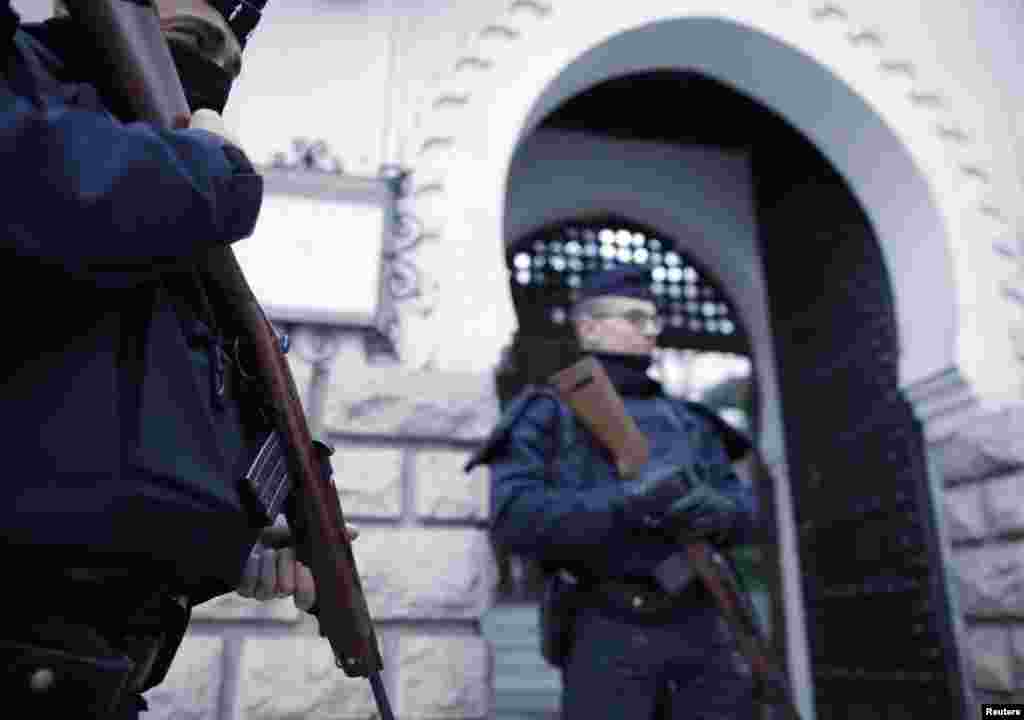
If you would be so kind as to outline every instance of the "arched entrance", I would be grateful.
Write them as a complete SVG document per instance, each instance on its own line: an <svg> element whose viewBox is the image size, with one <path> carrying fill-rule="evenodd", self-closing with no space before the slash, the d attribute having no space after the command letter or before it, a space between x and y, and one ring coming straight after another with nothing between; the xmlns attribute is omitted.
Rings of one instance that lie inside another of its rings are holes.
<svg viewBox="0 0 1024 720"><path fill-rule="evenodd" d="M895 252L886 253L875 227L846 180L803 134L762 104L698 72L625 73L588 86L538 118L510 164L505 229L513 285L518 277L512 250L535 228L598 213L628 214L635 222L674 226L683 249L706 263L735 300L749 334L762 395L760 446L769 452L776 482L761 485L761 504L780 520L774 538L783 572L776 598L784 598L787 658L804 707L823 718L912 717L922 713L954 719L967 711L962 669L920 427L900 389L905 363L897 299L887 266ZM650 120L658 98L674 97L676 107L701 109L663 124ZM873 618L889 643L885 654L877 653L877 636L863 633L855 618ZM636 143L676 152L676 172ZM614 107L633 110L615 119Z"/></svg>

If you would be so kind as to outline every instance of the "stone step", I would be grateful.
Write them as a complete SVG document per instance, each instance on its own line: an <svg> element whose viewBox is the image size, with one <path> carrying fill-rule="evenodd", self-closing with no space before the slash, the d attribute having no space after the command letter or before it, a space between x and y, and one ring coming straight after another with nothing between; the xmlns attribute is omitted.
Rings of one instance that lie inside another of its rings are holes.
<svg viewBox="0 0 1024 720"><path fill-rule="evenodd" d="M540 718L556 717L559 709L559 698L557 694L549 694L524 691L522 692L507 692L495 699L493 716L495 720L510 720L517 717Z"/></svg>
<svg viewBox="0 0 1024 720"><path fill-rule="evenodd" d="M496 688L504 688L528 690L532 689L554 691L559 691L561 687L561 677L559 673L545 666L539 667L533 665L527 666L503 663L499 665L495 663L494 682Z"/></svg>
<svg viewBox="0 0 1024 720"><path fill-rule="evenodd" d="M539 652L539 634L537 626L537 610L535 605L497 605L482 618L482 631L491 643L494 656L494 705L493 720L557 720L561 688L561 674L545 662Z"/></svg>

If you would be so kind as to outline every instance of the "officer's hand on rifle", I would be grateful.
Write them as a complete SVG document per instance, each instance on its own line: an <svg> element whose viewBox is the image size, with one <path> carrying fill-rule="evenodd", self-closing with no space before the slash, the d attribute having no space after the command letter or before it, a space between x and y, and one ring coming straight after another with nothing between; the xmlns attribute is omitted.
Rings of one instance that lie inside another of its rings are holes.
<svg viewBox="0 0 1024 720"><path fill-rule="evenodd" d="M251 552L242 579L236 591L239 595L263 601L293 596L296 606L305 610L312 607L316 594L312 575L310 569L296 559L293 547L274 548L258 543Z"/></svg>
<svg viewBox="0 0 1024 720"><path fill-rule="evenodd" d="M629 522L654 527L659 526L662 516L671 505L685 494L692 482L687 468L680 466L648 463L643 467L637 479L621 483L622 495L613 500L613 508L622 514Z"/></svg>
<svg viewBox="0 0 1024 720"><path fill-rule="evenodd" d="M310 610L316 602L316 587L310 568L296 559L290 531L283 525L275 525L265 530L260 542L255 545L250 554L242 578L236 591L239 595L263 601L293 596L296 607L304 611ZM346 532L350 541L358 537L358 529L346 524Z"/></svg>
<svg viewBox="0 0 1024 720"><path fill-rule="evenodd" d="M737 511L737 506L734 500L725 495L706 482L698 482L693 485L692 489L670 505L660 524L661 529L680 539L708 539L716 543L724 542L732 528Z"/></svg>

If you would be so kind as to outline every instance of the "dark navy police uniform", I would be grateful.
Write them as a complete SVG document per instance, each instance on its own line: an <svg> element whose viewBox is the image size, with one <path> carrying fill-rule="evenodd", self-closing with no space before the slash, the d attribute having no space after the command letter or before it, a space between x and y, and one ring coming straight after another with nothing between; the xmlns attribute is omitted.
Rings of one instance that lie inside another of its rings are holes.
<svg viewBox="0 0 1024 720"><path fill-rule="evenodd" d="M228 244L252 234L262 198L262 180L239 149L202 130L162 131L146 124L118 122L91 81L105 78L84 35L67 18L22 28L7 2L0 2L0 156L4 159L0 235L0 286L6 312L0 407L4 408L1 519L6 584L0 632L0 685L5 703L43 717L134 717L141 702L140 691L160 681L185 630L191 606L235 588L262 524L239 480L266 430L255 391L245 383L236 365L235 345L217 324L215 308L192 264L209 248Z"/></svg>
<svg viewBox="0 0 1024 720"><path fill-rule="evenodd" d="M654 569L680 547L650 522L633 522L613 510L623 485L606 450L551 391L531 387L512 402L491 437L472 462L488 463L492 469L491 513L493 538L506 551L535 557L547 571L566 570L579 580L584 591L571 651L563 671L563 716L569 720L645 720L652 719L695 720L744 719L753 717L752 680L739 661L732 641L710 596L697 579L674 597L664 593L653 578ZM751 489L743 485L733 471L723 441L739 446L746 442L705 407L667 397L645 373L650 361L647 357L598 354L631 415L651 442L651 463L687 464L698 476L735 501L738 510L728 542L749 542L754 524L754 501Z"/></svg>

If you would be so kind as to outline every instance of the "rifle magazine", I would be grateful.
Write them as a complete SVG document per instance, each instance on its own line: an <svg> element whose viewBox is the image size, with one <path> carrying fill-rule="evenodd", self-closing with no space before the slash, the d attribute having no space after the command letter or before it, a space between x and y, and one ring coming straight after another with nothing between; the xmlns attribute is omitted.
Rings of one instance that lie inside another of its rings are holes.
<svg viewBox="0 0 1024 720"><path fill-rule="evenodd" d="M258 508L266 525L271 525L279 515L292 488L292 479L288 470L287 459L281 437L276 431L272 431L262 445L254 460L245 474L244 480L258 503Z"/></svg>

